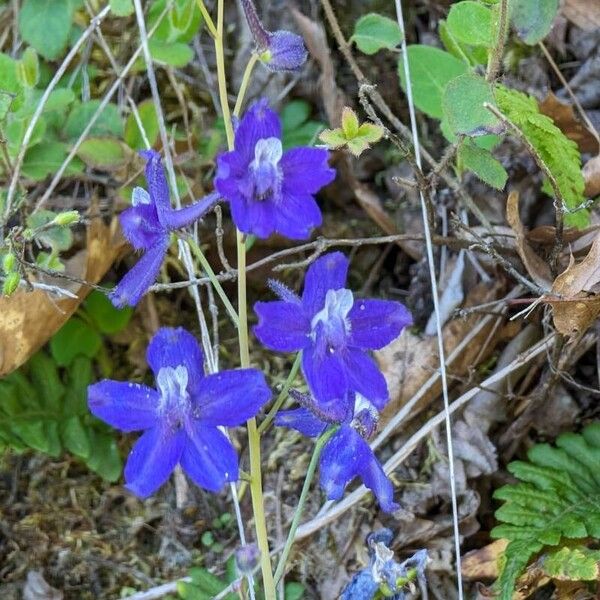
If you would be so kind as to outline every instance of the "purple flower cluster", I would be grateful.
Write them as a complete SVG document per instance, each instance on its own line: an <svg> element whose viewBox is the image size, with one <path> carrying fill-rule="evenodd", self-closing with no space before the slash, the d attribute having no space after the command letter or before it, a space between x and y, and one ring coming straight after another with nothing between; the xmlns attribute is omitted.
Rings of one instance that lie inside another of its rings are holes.
<svg viewBox="0 0 600 600"><path fill-rule="evenodd" d="M131 450L124 472L127 488L140 497L148 497L164 484L178 463L198 486L213 492L220 490L224 484L238 480L238 460L234 447L220 428L240 425L255 415L271 396L263 374L255 369L230 370L206 376L203 369L203 353L195 338L184 329L162 328L155 335L147 348L147 361L155 376L156 389L139 384L109 380L104 380L88 387L88 405L94 415L121 431L145 431Z"/></svg>
<svg viewBox="0 0 600 600"><path fill-rule="evenodd" d="M357 476L374 492L383 510L391 513L398 507L393 501L393 488L366 441L375 431L379 413L389 399L386 381L367 351L385 347L413 322L409 311L399 302L379 300L355 300L352 291L345 287L349 262L343 254L337 252L320 257L308 270L301 298L280 284L272 285L282 300L257 303L254 308L260 320L253 332L268 349L286 352L302 351L302 369L311 394L295 396L304 407L296 410L280 412L275 419L277 424L293 428L310 437L320 436L330 424L340 427L325 446L320 460L321 484L329 499L340 499L348 482Z"/></svg>

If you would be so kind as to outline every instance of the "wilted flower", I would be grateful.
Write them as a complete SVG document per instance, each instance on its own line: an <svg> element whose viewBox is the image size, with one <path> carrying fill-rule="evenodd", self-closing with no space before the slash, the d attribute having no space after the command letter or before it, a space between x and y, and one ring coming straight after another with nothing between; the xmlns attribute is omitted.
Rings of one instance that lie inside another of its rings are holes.
<svg viewBox="0 0 600 600"><path fill-rule="evenodd" d="M185 227L202 217L219 199L218 193L210 194L195 203L177 210L171 207L169 190L159 154L153 150L140 152L147 161L145 173L148 187L147 191L140 187L135 187L132 196L132 207L124 211L120 216L121 225L125 236L136 250L143 250L144 254L138 262L123 278L110 294L111 301L118 308L126 305L135 306L156 279L170 243L170 232Z"/></svg>
<svg viewBox="0 0 600 600"><path fill-rule="evenodd" d="M255 42L260 60L272 71L298 71L307 59L307 52L302 37L296 34L283 30L272 32L265 29L259 17L255 6L252 0L242 0L242 4L250 30Z"/></svg>
<svg viewBox="0 0 600 600"><path fill-rule="evenodd" d="M202 351L195 338L183 328L160 328L147 348L147 360L156 378L157 389L135 383L105 380L88 387L88 406L94 415L116 428L126 432L144 430L143 434L133 446L124 471L126 487L140 497L148 497L163 484L178 463L198 486L214 492L218 491L224 484L238 479L238 460L235 450L226 436L219 428L237 426L254 416L271 395L262 373L254 369L230 370L204 376Z"/></svg>
<svg viewBox="0 0 600 600"><path fill-rule="evenodd" d="M322 223L322 214L313 196L335 178L335 171L327 166L328 151L320 148L300 147L283 152L281 138L281 123L277 114L269 108L266 100L260 100L251 106L240 121L235 134L235 148L219 156L215 187L230 204L233 220L240 231L264 239L277 232L291 239L306 239L310 234L311 230Z"/></svg>
<svg viewBox="0 0 600 600"><path fill-rule="evenodd" d="M303 408L287 411L280 411L275 418L276 425L292 428L309 437L318 437L332 424L340 426L326 443L320 457L320 484L329 500L339 500L342 496L346 485L356 477L360 477L363 482L375 495L382 509L386 512L394 512L399 507L393 500L393 485L383 470L366 440L374 433L378 417L378 412L373 405L360 395L352 395L353 405L346 415L338 418L330 418L322 412L322 407L309 395L292 393L293 397L303 404ZM348 406L348 401L337 405Z"/></svg>
<svg viewBox="0 0 600 600"><path fill-rule="evenodd" d="M326 254L314 262L307 271L302 299L280 285L275 289L282 300L256 303L254 308L260 320L254 331L261 343L270 349L285 352L302 351L302 370L312 392L318 402L333 407L331 401L346 398L353 392L357 392L372 402L379 411L383 408L389 397L385 379L367 351L384 347L397 337L413 321L409 312L400 302L373 299L355 300L352 292L345 287L349 262L341 252Z"/></svg>

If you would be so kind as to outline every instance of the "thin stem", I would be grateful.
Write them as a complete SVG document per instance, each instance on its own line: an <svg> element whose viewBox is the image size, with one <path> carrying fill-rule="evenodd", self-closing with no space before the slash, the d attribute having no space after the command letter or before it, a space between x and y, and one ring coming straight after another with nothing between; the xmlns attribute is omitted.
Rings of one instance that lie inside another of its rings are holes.
<svg viewBox="0 0 600 600"><path fill-rule="evenodd" d="M222 114L224 120L227 142L229 150L233 149L234 136L233 132L230 109L228 102L224 55L223 24L223 20L224 4L223 0L219 0L217 11L217 27L215 39L215 50L216 56L219 97Z"/></svg>
<svg viewBox="0 0 600 600"><path fill-rule="evenodd" d="M444 408L444 418L447 444L450 488L451 492L453 529L456 560L456 567L458 599L463 600L464 595L463 589L461 565L459 519L454 462L454 457L446 366L445 351L443 341L442 321L440 314L439 298L433 250L432 237L425 198L422 187L419 192L425 238L431 290L434 307L438 352L439 356ZM401 0L395 0L397 21L402 34L402 59L406 85L406 94L408 102L413 144L415 148L415 157L418 167L421 168L421 154L412 91L410 71L407 52L405 29Z"/></svg>
<svg viewBox="0 0 600 600"><path fill-rule="evenodd" d="M289 556L302 515L304 507L322 450L325 445L337 430L337 427L332 427L326 431L318 438L309 464L298 504L292 522L285 545L278 563L274 577L276 585L284 574L286 563Z"/></svg>
<svg viewBox="0 0 600 600"><path fill-rule="evenodd" d="M246 66L238 94L233 112L233 116L238 117L241 111L243 101L245 96L252 72L259 58L257 53L253 52Z"/></svg>
<svg viewBox="0 0 600 600"><path fill-rule="evenodd" d="M213 38L217 38L218 34L213 21L205 5L203 0L196 0L199 9L206 25L209 31Z"/></svg>
<svg viewBox="0 0 600 600"><path fill-rule="evenodd" d="M221 285L209 262L199 246L190 236L186 240L190 247L193 253L199 261L210 280L214 288L221 299L235 326L239 328L239 319L236 311L226 294Z"/></svg>
<svg viewBox="0 0 600 600"><path fill-rule="evenodd" d="M300 367L302 354L300 351L296 357L286 380L284 383L283 387L269 412L258 428L259 435L262 435L270 425L277 413L288 396L288 393L292 383L295 379Z"/></svg>
<svg viewBox="0 0 600 600"><path fill-rule="evenodd" d="M498 74L503 56L505 43L507 34L509 14L508 5L508 0L500 0L498 18L498 24L496 44L492 51L488 64L486 76L486 80L490 82L494 81Z"/></svg>

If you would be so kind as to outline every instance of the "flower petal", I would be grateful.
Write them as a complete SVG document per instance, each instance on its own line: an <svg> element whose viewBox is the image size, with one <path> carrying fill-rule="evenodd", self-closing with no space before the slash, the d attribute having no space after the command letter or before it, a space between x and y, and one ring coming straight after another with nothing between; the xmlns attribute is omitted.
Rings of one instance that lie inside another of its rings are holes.
<svg viewBox="0 0 600 600"><path fill-rule="evenodd" d="M237 455L231 443L222 432L213 427L205 426L199 422L195 421L186 423L186 431L188 440L181 458L181 467L198 486L213 492L219 491L226 482L237 481L239 476Z"/></svg>
<svg viewBox="0 0 600 600"><path fill-rule="evenodd" d="M133 446L127 461L124 472L126 483L125 487L141 498L146 498L154 492L165 483L182 456L186 437L183 429L174 430L167 427L155 426L144 433Z"/></svg>
<svg viewBox="0 0 600 600"><path fill-rule="evenodd" d="M165 227L164 216L165 212L171 209L170 194L161 157L157 151L151 149L140 152L141 156L146 159L145 175L148 189L151 199L155 206L160 223Z"/></svg>
<svg viewBox="0 0 600 600"><path fill-rule="evenodd" d="M198 417L203 425L214 426L238 426L256 415L262 406L271 398L272 394L267 384L263 373L255 369L247 368L246 369L228 370L204 377L194 398L197 405Z"/></svg>
<svg viewBox="0 0 600 600"><path fill-rule="evenodd" d="M164 236L164 230L162 226L159 222L155 207L151 204L139 204L127 209L120 214L119 219L124 235L136 250L142 249L146 250L153 246L160 238Z"/></svg>
<svg viewBox="0 0 600 600"><path fill-rule="evenodd" d="M348 348L342 353L344 366L346 372L349 388L353 391L357 392L372 402L375 407L379 410L383 409L389 399L389 394L386 381L374 360L364 351L354 348Z"/></svg>
<svg viewBox="0 0 600 600"><path fill-rule="evenodd" d="M250 106L241 119L235 133L235 151L240 152L247 166L254 159L256 143L261 139L266 139L274 137L281 139L281 124L278 114L269 108L268 99L261 99Z"/></svg>
<svg viewBox="0 0 600 600"><path fill-rule="evenodd" d="M314 195L322 188L330 183L335 179L336 171L328 165L329 152L325 149L305 147L298 147L286 151L281 158L280 167L283 173L283 183L284 191L301 195L308 194Z"/></svg>
<svg viewBox="0 0 600 600"><path fill-rule="evenodd" d="M91 412L101 420L118 429L126 432L147 429L153 427L157 421L157 410L160 398L156 390L146 386L134 383L109 380L103 380L88 387L88 405Z"/></svg>
<svg viewBox="0 0 600 600"><path fill-rule="evenodd" d="M387 512L394 512L399 506L393 502L393 486L391 482L386 476L369 446L354 429L348 426L342 426L333 436L325 446L322 453L320 463L320 482L329 500L338 500L342 497L345 487L354 477L359 476L363 482L375 495L382 509Z"/></svg>
<svg viewBox="0 0 600 600"><path fill-rule="evenodd" d="M340 252L334 252L323 256L316 260L309 268L305 277L304 290L302 296L302 301L308 315L313 316L323 308L325 304L325 298L328 290L344 288L346 281L349 263L345 255Z"/></svg>
<svg viewBox="0 0 600 600"><path fill-rule="evenodd" d="M169 236L164 236L159 238L155 244L148 249L132 269L126 274L112 291L109 296L112 302L115 307L121 308L127 305L134 306L138 303L150 287L156 280L169 245Z"/></svg>
<svg viewBox="0 0 600 600"><path fill-rule="evenodd" d="M267 54L263 62L270 70L275 72L282 71L298 71L306 61L308 54L302 37L289 31L281 30L273 32L268 32Z"/></svg>
<svg viewBox="0 0 600 600"><path fill-rule="evenodd" d="M338 353L330 354L320 341L325 338L317 333L317 344L309 346L303 350L302 361L302 370L311 392L319 404L333 400L345 398L348 387L347 378L344 365Z"/></svg>
<svg viewBox="0 0 600 600"><path fill-rule="evenodd" d="M404 328L412 324L412 316L406 307L399 302L373 299L367 300L356 300L348 316L351 324L350 333L350 344L361 348L376 349L382 348L398 337Z"/></svg>
<svg viewBox="0 0 600 600"><path fill-rule="evenodd" d="M192 204L176 210L169 209L163 213L163 221L165 225L169 230L173 230L182 228L192 224L196 221L204 216L217 202L220 198L220 194L216 193L212 193L197 201Z"/></svg>
<svg viewBox="0 0 600 600"><path fill-rule="evenodd" d="M259 324L252 329L260 342L269 349L284 352L293 352L307 347L310 342L310 322L301 305L284 301L273 301L269 302L258 302L254 304L254 309L259 319Z"/></svg>
<svg viewBox="0 0 600 600"><path fill-rule="evenodd" d="M163 367L175 368L183 365L187 371L188 381L187 390L194 395L199 389L200 383L204 375L204 357L200 345L194 336L184 328L173 328L163 327L158 330L151 340L147 348L146 359L156 378Z"/></svg>
<svg viewBox="0 0 600 600"><path fill-rule="evenodd" d="M232 218L237 228L244 233L248 234L252 234L261 239L265 239L275 232L275 220L274 213L278 209L272 199L262 200L263 201L248 200L240 194L229 198Z"/></svg>
<svg viewBox="0 0 600 600"><path fill-rule="evenodd" d="M275 203L276 208L273 214L275 224L275 228L278 233L290 239L298 240L307 239L310 235L313 229L321 225L322 221L322 216L321 211L316 201L310 194L288 193L282 193L281 198Z"/></svg>
<svg viewBox="0 0 600 600"><path fill-rule="evenodd" d="M312 414L311 411L305 408L285 411L279 411L276 415L274 420L276 425L291 428L296 430L308 437L318 437L325 429L327 424L322 421Z"/></svg>

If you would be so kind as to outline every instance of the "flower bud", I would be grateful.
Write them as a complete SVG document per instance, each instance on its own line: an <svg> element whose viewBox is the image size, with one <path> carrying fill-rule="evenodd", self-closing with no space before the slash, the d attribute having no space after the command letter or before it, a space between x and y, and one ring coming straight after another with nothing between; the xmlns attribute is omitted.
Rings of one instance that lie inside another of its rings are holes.
<svg viewBox="0 0 600 600"><path fill-rule="evenodd" d="M2 261L2 268L5 273L10 273L15 270L16 260L14 254L10 253L5 254Z"/></svg>
<svg viewBox="0 0 600 600"><path fill-rule="evenodd" d="M20 280L20 275L16 272L10 272L6 277L3 283L2 292L4 296L9 296L13 294L17 288L19 284Z"/></svg>
<svg viewBox="0 0 600 600"><path fill-rule="evenodd" d="M54 224L61 226L68 226L79 222L80 218L79 212L75 210L71 210L56 215L53 220Z"/></svg>
<svg viewBox="0 0 600 600"><path fill-rule="evenodd" d="M235 553L235 563L238 570L241 575L251 575L258 565L260 558L260 551L255 544L246 544L237 549Z"/></svg>

